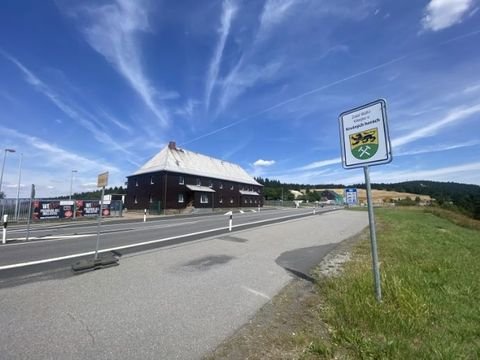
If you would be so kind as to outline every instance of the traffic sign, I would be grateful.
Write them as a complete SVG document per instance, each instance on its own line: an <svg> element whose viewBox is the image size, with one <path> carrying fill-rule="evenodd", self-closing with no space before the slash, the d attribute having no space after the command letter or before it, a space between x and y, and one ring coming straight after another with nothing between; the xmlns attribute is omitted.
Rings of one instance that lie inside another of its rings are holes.
<svg viewBox="0 0 480 360"><path fill-rule="evenodd" d="M106 187L108 184L108 177L109 173L108 172L104 172L106 173L99 174L97 180L97 187Z"/></svg>
<svg viewBox="0 0 480 360"><path fill-rule="evenodd" d="M346 188L345 191L345 201L347 204L348 205L357 205L358 203L357 189L355 188Z"/></svg>
<svg viewBox="0 0 480 360"><path fill-rule="evenodd" d="M343 168L354 168L388 163L392 161L391 148L387 120L385 100L380 99L370 103L344 112L339 117L339 121L342 157Z"/></svg>

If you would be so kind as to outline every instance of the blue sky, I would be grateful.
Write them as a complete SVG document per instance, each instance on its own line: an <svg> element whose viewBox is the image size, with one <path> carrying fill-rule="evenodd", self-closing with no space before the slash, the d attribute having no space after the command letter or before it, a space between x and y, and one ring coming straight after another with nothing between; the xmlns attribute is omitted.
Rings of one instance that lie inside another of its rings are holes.
<svg viewBox="0 0 480 360"><path fill-rule="evenodd" d="M371 168L372 182L392 182L422 179L480 184L480 59L480 2L473 0L390 1L369 0L357 1L284 0L244 1L234 0L202 1L0 1L0 148L14 148L17 153L8 153L2 189L11 197L16 195L20 152L23 156L20 196L28 196L30 184L36 183L38 196L68 195L72 170L76 169L73 188L77 192L95 188L97 173L110 171L110 185L123 185L125 179L172 140L184 148L240 164L252 175L300 183L354 183L363 181L362 169L344 170L340 162L338 116L341 112L379 98L386 98L394 161L390 164Z"/></svg>

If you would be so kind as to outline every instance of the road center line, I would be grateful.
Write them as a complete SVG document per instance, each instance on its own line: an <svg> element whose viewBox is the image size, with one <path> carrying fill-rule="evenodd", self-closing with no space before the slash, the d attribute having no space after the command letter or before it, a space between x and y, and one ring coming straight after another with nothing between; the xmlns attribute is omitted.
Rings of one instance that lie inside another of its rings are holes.
<svg viewBox="0 0 480 360"><path fill-rule="evenodd" d="M228 230L228 226L223 227L185 234L159 239L126 245L104 249L99 250L99 253L103 253L113 251L117 251L131 248L144 246L162 242L185 238L193 236L202 235L223 230ZM64 260L91 255L95 253L94 251L74 254L58 257L13 264L0 266L0 271L3 270L18 268L35 265ZM233 228L237 228L269 222L282 220L294 217L312 215L311 211L298 214L296 214L261 220L243 224L234 225Z"/></svg>

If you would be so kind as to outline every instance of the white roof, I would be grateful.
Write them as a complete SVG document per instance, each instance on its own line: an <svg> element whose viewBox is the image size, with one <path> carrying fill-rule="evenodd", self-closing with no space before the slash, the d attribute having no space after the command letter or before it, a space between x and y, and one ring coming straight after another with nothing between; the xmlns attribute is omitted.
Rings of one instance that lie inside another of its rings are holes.
<svg viewBox="0 0 480 360"><path fill-rule="evenodd" d="M213 178L254 185L261 185L256 181L242 168L238 165L225 161L172 146L168 145L132 175L136 175L160 171L166 171Z"/></svg>

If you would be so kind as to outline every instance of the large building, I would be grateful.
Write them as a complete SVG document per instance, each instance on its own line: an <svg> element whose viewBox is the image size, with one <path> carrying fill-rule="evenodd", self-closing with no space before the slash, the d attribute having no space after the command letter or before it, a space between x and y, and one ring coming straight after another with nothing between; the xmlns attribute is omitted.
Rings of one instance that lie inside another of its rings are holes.
<svg viewBox="0 0 480 360"><path fill-rule="evenodd" d="M183 209L188 207L203 208L217 208L254 207L263 206L262 186L250 176L238 165L179 148L171 141L168 145L132 175L128 176L126 203L127 209L150 209L154 208L169 209Z"/></svg>

